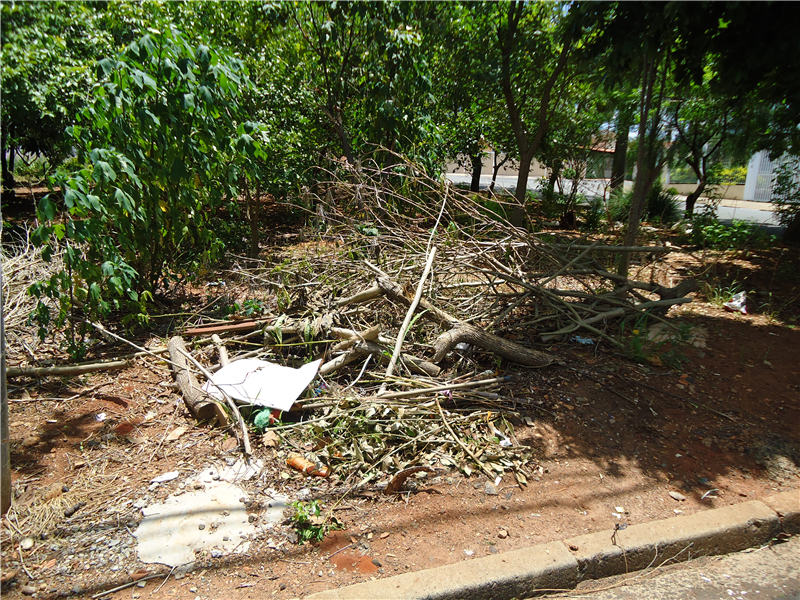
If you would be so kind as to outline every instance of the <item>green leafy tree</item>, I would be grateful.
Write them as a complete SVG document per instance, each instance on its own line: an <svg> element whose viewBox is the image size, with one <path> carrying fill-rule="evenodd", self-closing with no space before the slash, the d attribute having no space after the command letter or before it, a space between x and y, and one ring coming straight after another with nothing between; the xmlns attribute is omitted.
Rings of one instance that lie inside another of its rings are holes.
<svg viewBox="0 0 800 600"><path fill-rule="evenodd" d="M82 314L93 316L120 308L142 317L146 302L162 283L167 262L179 269L182 260L212 261L224 247L218 235L227 222L220 211L235 212L238 181L231 167L242 156L256 159L260 153L260 126L246 120L239 103L241 92L251 85L240 61L202 44L192 48L177 30L168 29L162 32L154 30L128 45L117 57L100 60L97 67L101 83L95 87L92 103L79 115L80 124L68 129L81 163L90 165L57 182L63 193L64 218L60 218L58 199L52 195L41 200L36 214L41 224L34 236L48 250L57 240L66 246L65 270L48 281L33 285L33 294L59 299L57 324L63 324L69 315ZM44 327L51 321L47 306L40 301L37 318ZM71 352L79 351L82 334L73 332Z"/></svg>
<svg viewBox="0 0 800 600"><path fill-rule="evenodd" d="M1 75L2 101L0 108L0 130L2 134L2 179L4 188L13 188L14 159L19 152L46 156L54 167L71 151L71 142L65 129L74 122L75 115L84 105L95 78L92 64L96 57L108 54L111 49L111 38L103 26L103 15L94 3L76 2L3 2L0 8L2 19L0 34L2 45Z"/></svg>
<svg viewBox="0 0 800 600"><path fill-rule="evenodd" d="M692 218L694 211L695 203L709 185L715 185L715 172L713 159L719 152L729 134L731 115L731 110L724 99L713 97L707 85L691 85L683 96L675 99L671 115L671 123L678 135L675 158L689 166L697 178L698 184L694 191L686 198L686 218Z"/></svg>
<svg viewBox="0 0 800 600"><path fill-rule="evenodd" d="M303 51L299 57L306 70L307 86L314 91L320 112L324 115L332 139L338 141L338 150L351 165L376 145L390 150L384 159L391 164L393 153L419 154L431 149L429 139L431 131L430 106L432 101L430 75L426 57L420 51L421 37L413 4L401 2L300 2L292 7L289 17L301 35Z"/></svg>
<svg viewBox="0 0 800 600"><path fill-rule="evenodd" d="M556 3L514 1L497 5L487 5L488 16L494 23L497 48L500 58L500 83L508 114L509 123L517 144L519 163L516 197L519 204L512 215L512 222L519 226L525 222L524 207L531 164L548 132L566 84L570 56L576 41L572 29L560 29L563 5Z"/></svg>

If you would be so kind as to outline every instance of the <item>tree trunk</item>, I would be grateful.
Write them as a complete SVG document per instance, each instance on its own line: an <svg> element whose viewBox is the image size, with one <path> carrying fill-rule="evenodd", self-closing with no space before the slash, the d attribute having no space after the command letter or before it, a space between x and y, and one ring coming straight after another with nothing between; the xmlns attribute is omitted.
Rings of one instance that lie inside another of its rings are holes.
<svg viewBox="0 0 800 600"><path fill-rule="evenodd" d="M623 245L634 247L639 226L639 222L644 208L648 175L646 145L647 137L647 126L654 87L655 71L655 60L645 61L642 77L642 89L640 99L640 114L638 134L637 165L637 172L630 212ZM619 258L618 267L618 274L627 277L630 260L630 253L622 253Z"/></svg>
<svg viewBox="0 0 800 600"><path fill-rule="evenodd" d="M10 460L9 423L8 404L6 378L6 356L4 322L4 300L2 292L3 283L0 271L0 515L4 515L10 506L12 493Z"/></svg>
<svg viewBox="0 0 800 600"><path fill-rule="evenodd" d="M533 155L530 151L520 156L519 172L515 192L517 204L514 208L511 215L511 224L517 227L525 227L527 220L526 206L527 186Z"/></svg>
<svg viewBox="0 0 800 600"><path fill-rule="evenodd" d="M260 251L260 186L257 187L255 199L251 193L246 176L243 176L240 183L244 190L250 231L250 239L249 258L254 259L258 258ZM255 268L258 262L254 260L250 264L250 268Z"/></svg>
<svg viewBox="0 0 800 600"><path fill-rule="evenodd" d="M175 336L169 340L167 345L175 379L187 407L198 421L210 421L215 417L222 426L227 426L227 418L223 409L207 394L203 392L194 372L189 369L189 363L181 351L186 352L185 341L179 336Z"/></svg>
<svg viewBox="0 0 800 600"><path fill-rule="evenodd" d="M490 182L489 191L493 193L496 182L496 179L498 175L499 169L507 162L509 158L507 154L503 156L505 157L498 164L496 152L494 158L494 164L491 183Z"/></svg>
<svg viewBox="0 0 800 600"><path fill-rule="evenodd" d="M615 142L615 149L613 157L610 187L611 191L618 189L623 188L627 170L627 153L629 137L630 121L629 115L621 113L618 118Z"/></svg>
<svg viewBox="0 0 800 600"><path fill-rule="evenodd" d="M3 190L14 190L14 177L8 167L8 155L5 153L9 150L8 145L8 127L4 124L1 132L0 130L0 165L2 168L2 175L3 179L2 184Z"/></svg>
<svg viewBox="0 0 800 600"><path fill-rule="evenodd" d="M4 145L2 149L2 187L10 193L13 194L15 186L14 175L13 176L15 162L16 148L12 146L7 149L7 151ZM6 154L8 151L8 157Z"/></svg>
<svg viewBox="0 0 800 600"><path fill-rule="evenodd" d="M474 156L470 156L471 163L472 167L472 178L471 182L470 191L474 192L478 192L480 189L480 182L482 170L482 166L481 153L479 152Z"/></svg>
<svg viewBox="0 0 800 600"><path fill-rule="evenodd" d="M354 165L355 161L349 137L343 123L342 113L340 107L335 107L330 114L332 120L338 136L343 148L344 155L349 164Z"/></svg>
<svg viewBox="0 0 800 600"><path fill-rule="evenodd" d="M686 202L685 216L687 219L691 219L694 213L694 208L697 200L701 195L707 185L705 180L701 179L696 189L687 197Z"/></svg>

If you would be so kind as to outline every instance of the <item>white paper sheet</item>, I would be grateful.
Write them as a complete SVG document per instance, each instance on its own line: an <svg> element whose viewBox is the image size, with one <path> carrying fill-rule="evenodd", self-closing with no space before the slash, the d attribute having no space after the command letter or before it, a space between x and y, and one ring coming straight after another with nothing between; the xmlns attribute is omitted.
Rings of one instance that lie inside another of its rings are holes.
<svg viewBox="0 0 800 600"><path fill-rule="evenodd" d="M231 363L214 374L212 383L207 381L202 388L212 396L221 400L225 399L217 386L233 398L248 403L286 411L290 410L295 401L316 376L322 359L303 365L299 370L256 359L242 359Z"/></svg>

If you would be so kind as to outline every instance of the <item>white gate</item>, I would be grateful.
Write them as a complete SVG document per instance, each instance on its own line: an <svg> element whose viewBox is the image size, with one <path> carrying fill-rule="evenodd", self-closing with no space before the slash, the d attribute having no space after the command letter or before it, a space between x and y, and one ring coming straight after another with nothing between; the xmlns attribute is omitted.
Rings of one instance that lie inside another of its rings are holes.
<svg viewBox="0 0 800 600"><path fill-rule="evenodd" d="M743 199L760 202L771 202L775 176L774 172L780 165L791 160L787 154L771 162L768 151L760 151L753 156L749 162ZM800 164L797 159L793 159L795 166L795 182L800 183Z"/></svg>

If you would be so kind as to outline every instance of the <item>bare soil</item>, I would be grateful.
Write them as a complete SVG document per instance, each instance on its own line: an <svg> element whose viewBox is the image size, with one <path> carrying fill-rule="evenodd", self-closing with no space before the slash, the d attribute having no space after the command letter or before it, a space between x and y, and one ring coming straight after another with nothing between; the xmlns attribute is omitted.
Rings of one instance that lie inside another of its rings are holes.
<svg viewBox="0 0 800 600"><path fill-rule="evenodd" d="M676 347L668 360L657 355L627 356L606 345L557 344L544 349L560 357L557 365L536 371L501 365L514 378L501 392L520 399L514 442L534 447L541 468L525 488L506 475L493 491L485 476L465 477L455 470L413 478L402 495L388 496L371 487L341 499L338 478L307 478L285 466L287 447L274 448L255 440L255 454L266 463L263 476L246 490L257 518L268 486L297 498L302 491L332 507L345 530L330 533L321 544L298 545L289 522L254 540L246 555L200 556L190 568L175 570L137 560L132 532L142 516L132 503L145 496L158 501L177 491L178 479L148 493L151 478L175 469L186 475L200 471L211 459L236 457L235 443L224 431L197 426L172 388L169 370L154 360L138 360L130 369L70 379L9 382L14 506L2 524L3 594L21 598L23 588L41 598L291 598L362 581L430 568L590 532L613 531L614 527L691 514L800 487L800 332L798 328L800 271L795 249L778 249L755 255L737 255L711 267L683 254L673 260L674 273L700 273L719 287L737 280L752 294L748 316L729 312L710 302L712 286L669 315L704 332L705 343ZM104 595L99 593L144 576L158 575L135 586ZM182 425L188 432L169 442L166 436ZM33 538L32 548L21 548L25 537ZM126 353L128 349L108 347L108 353Z"/></svg>

